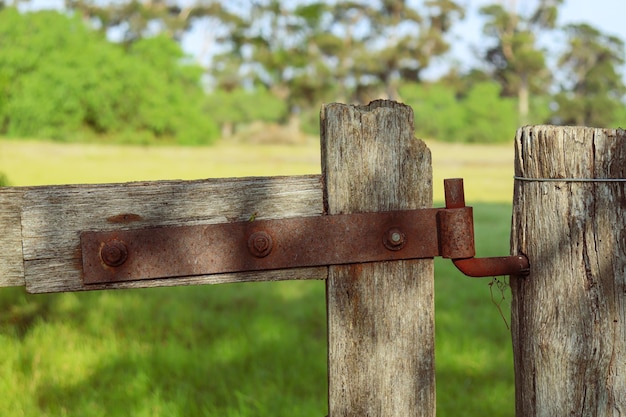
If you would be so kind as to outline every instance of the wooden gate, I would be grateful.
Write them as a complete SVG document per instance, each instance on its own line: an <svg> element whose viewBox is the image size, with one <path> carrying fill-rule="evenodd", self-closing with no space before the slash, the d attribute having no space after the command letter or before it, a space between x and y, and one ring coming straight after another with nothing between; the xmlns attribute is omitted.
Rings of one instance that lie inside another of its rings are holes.
<svg viewBox="0 0 626 417"><path fill-rule="evenodd" d="M25 285L29 293L50 292L299 279L325 279L327 284L329 385L329 413L334 416L416 415L435 416L433 259L410 260L339 266L326 266L254 272L242 272L86 285L84 281L80 237L85 231L110 231L168 226L189 226L241 221L277 219L335 214L423 208L432 206L431 154L424 143L413 138L413 113L409 107L379 100L363 108L331 103L321 111L323 176L312 176L174 181L86 186L82 185L3 189L0 195L0 220L3 232L0 242L4 248L0 264L0 286Z"/></svg>

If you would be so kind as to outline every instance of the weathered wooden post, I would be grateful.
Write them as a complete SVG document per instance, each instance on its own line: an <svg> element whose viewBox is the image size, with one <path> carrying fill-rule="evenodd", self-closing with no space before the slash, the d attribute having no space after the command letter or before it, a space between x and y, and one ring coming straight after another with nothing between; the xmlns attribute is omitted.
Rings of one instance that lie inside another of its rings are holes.
<svg viewBox="0 0 626 417"><path fill-rule="evenodd" d="M512 277L512 331L514 348L516 383L516 416L521 417L544 416L626 416L626 181L626 132L622 130L564 127L537 126L519 129L516 140L514 212L512 240L512 253L523 253L528 256L531 268L528 278Z"/></svg>
<svg viewBox="0 0 626 417"><path fill-rule="evenodd" d="M330 267L327 283L329 378L329 417L399 416L435 416L434 335L434 287L432 259L391 262L382 262ZM410 107L387 101L376 101L367 106L361 107L332 104L324 107L321 116L322 140L322 168L325 191L324 195L325 211L329 214L387 211L432 207L432 178L430 150L413 136L413 113Z"/></svg>

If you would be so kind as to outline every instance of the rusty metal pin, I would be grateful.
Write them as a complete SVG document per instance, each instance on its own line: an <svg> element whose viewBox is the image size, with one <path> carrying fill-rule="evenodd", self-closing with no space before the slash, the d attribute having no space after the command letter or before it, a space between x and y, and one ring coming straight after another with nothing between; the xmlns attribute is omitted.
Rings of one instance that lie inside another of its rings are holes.
<svg viewBox="0 0 626 417"><path fill-rule="evenodd" d="M383 243L387 249L396 251L402 249L406 242L406 237L404 233L400 229L396 228L390 228L385 234L383 239Z"/></svg>
<svg viewBox="0 0 626 417"><path fill-rule="evenodd" d="M454 265L464 274L470 277L478 277L499 276L510 275L525 276L529 274L529 261L527 257L523 255L509 256L481 258L453 259Z"/></svg>
<svg viewBox="0 0 626 417"><path fill-rule="evenodd" d="M444 189L446 209L450 209L462 208L466 207L465 203L464 188L463 178L452 178L450 179L444 179Z"/></svg>
<svg viewBox="0 0 626 417"><path fill-rule="evenodd" d="M103 244L100 251L100 256L103 262L107 265L111 267L116 267L122 265L127 259L128 255L128 251L127 247L125 243L117 240L112 240Z"/></svg>
<svg viewBox="0 0 626 417"><path fill-rule="evenodd" d="M256 257L261 258L268 256L271 251L273 247L273 241L270 235L263 231L253 233L248 240L248 248L251 254Z"/></svg>

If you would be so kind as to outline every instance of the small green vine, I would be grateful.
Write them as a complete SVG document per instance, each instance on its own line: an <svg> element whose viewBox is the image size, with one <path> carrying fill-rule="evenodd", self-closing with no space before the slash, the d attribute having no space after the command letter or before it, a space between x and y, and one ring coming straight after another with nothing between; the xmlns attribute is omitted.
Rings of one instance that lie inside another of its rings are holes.
<svg viewBox="0 0 626 417"><path fill-rule="evenodd" d="M502 304L506 299L506 291L509 287L509 283L507 277L492 277L492 279L488 285L489 285L492 303L495 305L498 311L508 330L510 330L509 324L502 310ZM494 286L499 290L500 294L500 299L496 300L494 293Z"/></svg>

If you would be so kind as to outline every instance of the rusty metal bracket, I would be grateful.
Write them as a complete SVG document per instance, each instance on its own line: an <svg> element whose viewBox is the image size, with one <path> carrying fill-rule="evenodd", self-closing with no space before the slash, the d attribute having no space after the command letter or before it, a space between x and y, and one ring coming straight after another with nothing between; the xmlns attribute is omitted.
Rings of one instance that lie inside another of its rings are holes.
<svg viewBox="0 0 626 417"><path fill-rule="evenodd" d="M446 218L440 224L440 230L452 229L456 235L447 238L452 241L462 241L471 242L472 251L461 257L459 252L448 254L442 253L443 257L450 258L458 269L467 276L474 277L485 277L507 275L529 275L529 259L524 255L479 258L475 258L473 218L472 208L465 206L463 179L457 178L444 180L446 210L441 211ZM459 211L464 208L470 211Z"/></svg>
<svg viewBox="0 0 626 417"><path fill-rule="evenodd" d="M349 214L188 226L150 228L109 232L87 231L80 235L84 284L98 284L115 282L223 273L411 259L430 258L441 256L451 259L460 270L470 276L488 276L522 274L528 269L528 260L522 256L495 258L475 258L472 209L464 204L462 178L445 181L446 197L446 208L423 209L387 212Z"/></svg>

